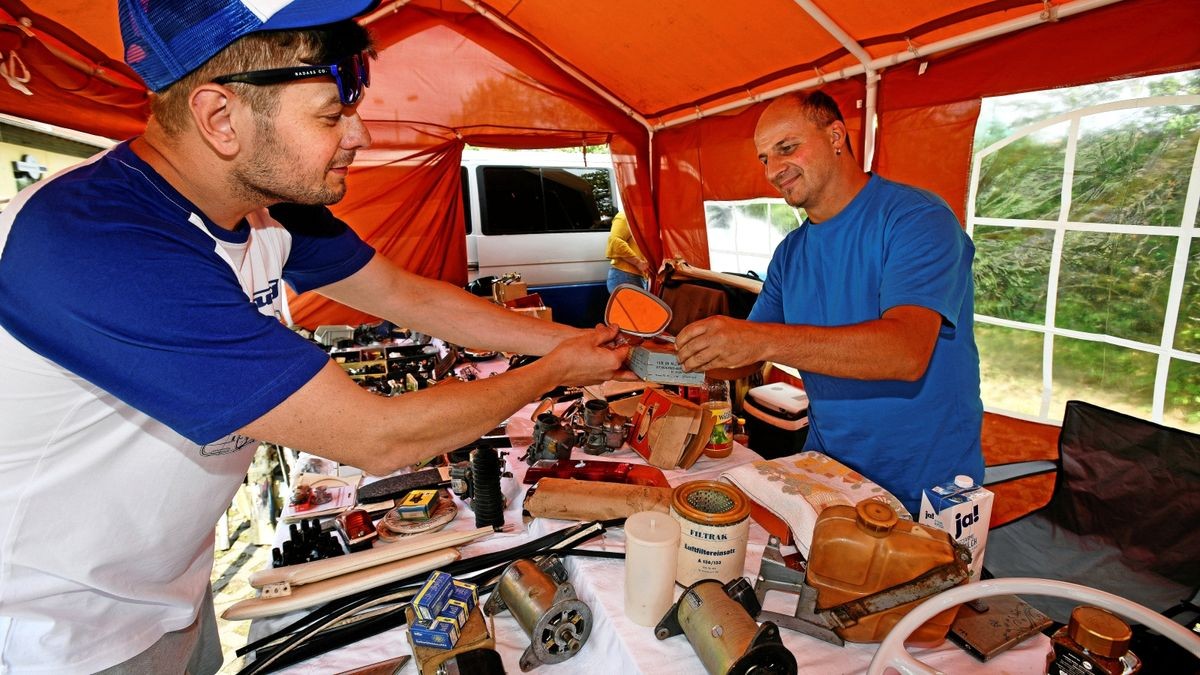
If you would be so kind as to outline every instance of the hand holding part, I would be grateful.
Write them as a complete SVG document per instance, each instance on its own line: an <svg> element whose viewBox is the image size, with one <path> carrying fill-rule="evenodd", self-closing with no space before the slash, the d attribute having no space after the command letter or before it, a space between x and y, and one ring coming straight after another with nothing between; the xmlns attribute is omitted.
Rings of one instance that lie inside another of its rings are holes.
<svg viewBox="0 0 1200 675"><path fill-rule="evenodd" d="M759 337L751 322L724 316L713 316L692 323L682 329L676 338L676 349L677 357L684 370L689 372L708 371L719 368L737 368L758 362L764 359Z"/></svg>
<svg viewBox="0 0 1200 675"><path fill-rule="evenodd" d="M630 348L626 346L611 347L610 343L617 337L618 331L615 327L599 326L579 336L563 341L543 359L551 362L559 375L560 384L571 386L581 386L600 383L614 379L629 379L632 374L623 367Z"/></svg>

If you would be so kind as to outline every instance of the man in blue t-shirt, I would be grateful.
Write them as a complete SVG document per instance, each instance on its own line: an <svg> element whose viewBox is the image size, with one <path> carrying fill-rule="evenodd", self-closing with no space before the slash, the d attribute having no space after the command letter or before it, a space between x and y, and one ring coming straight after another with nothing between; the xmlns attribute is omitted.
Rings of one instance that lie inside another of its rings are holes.
<svg viewBox="0 0 1200 675"><path fill-rule="evenodd" d="M371 9L374 0L307 1L195 0L120 0L119 9L126 59L154 94L146 132L19 194L0 215L0 491L0 673L212 673L222 665L209 587L215 525L244 478L258 441L278 443L383 475L470 442L547 390L623 377L627 347L609 348L616 329L581 330L521 316L448 285L407 273L365 244L326 208L345 194L347 168L370 138L356 108L368 83L369 35L351 18ZM490 378L387 398L360 389L319 347L290 330L284 282L298 292L312 291L412 329L473 347L545 355L528 366Z"/></svg>
<svg viewBox="0 0 1200 675"><path fill-rule="evenodd" d="M682 365L689 371L744 367L768 360L799 369L810 401L807 448L828 454L883 486L916 514L922 489L965 474L980 482L983 474L978 355L973 336L973 245L946 204L936 195L862 171L853 157L844 121L834 101L823 91L781 96L762 112L753 138L767 177L791 206L806 209L806 222L786 237L772 257L763 289L747 321L711 316L681 330L676 343Z"/></svg>

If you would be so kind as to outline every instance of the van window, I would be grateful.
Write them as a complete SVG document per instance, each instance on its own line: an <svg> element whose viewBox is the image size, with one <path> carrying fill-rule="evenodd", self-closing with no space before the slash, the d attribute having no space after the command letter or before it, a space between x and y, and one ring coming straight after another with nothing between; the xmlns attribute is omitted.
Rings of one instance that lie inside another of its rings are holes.
<svg viewBox="0 0 1200 675"><path fill-rule="evenodd" d="M609 219L616 213L611 190L611 173L608 169L486 166L478 168L477 178L480 184L481 227L484 235L510 235L607 229Z"/></svg>

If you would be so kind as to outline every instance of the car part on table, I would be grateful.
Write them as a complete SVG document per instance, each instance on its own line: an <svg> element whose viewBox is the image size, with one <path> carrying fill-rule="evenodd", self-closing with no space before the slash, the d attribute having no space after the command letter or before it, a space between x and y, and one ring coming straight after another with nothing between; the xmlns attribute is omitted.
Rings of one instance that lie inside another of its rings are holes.
<svg viewBox="0 0 1200 675"><path fill-rule="evenodd" d="M544 412L536 416L531 442L523 458L530 464L543 459L568 459L573 449L579 446L583 439L575 431L564 425L559 417L551 412Z"/></svg>
<svg viewBox="0 0 1200 675"><path fill-rule="evenodd" d="M249 620L279 615L316 606L419 574L442 568L459 559L459 552L452 547L410 557L327 579L290 588L286 584L264 588L260 596L237 601L223 611L220 618L229 621ZM284 588L286 593L277 589Z"/></svg>
<svg viewBox="0 0 1200 675"><path fill-rule="evenodd" d="M685 482L674 489L671 500L671 513L680 523L681 535L677 566L676 580L680 585L688 586L701 579L711 578L725 583L741 577L744 567L750 520L750 501L737 487L723 482L707 480Z"/></svg>
<svg viewBox="0 0 1200 675"><path fill-rule="evenodd" d="M247 644L236 650L237 657L253 653L254 660L238 671L237 675L261 675L272 672L406 623L402 604L413 596L424 582L426 574L398 581L329 603L275 632ZM515 560L550 553L573 554L584 553L576 546L603 533L606 529L601 522L576 524L526 543L503 550L473 556L444 566L442 571L475 583L490 583L499 567ZM590 555L612 556L606 552L589 552Z"/></svg>
<svg viewBox="0 0 1200 675"><path fill-rule="evenodd" d="M420 535L407 539L403 544L378 546L370 549L323 560L254 572L249 579L250 586L279 595L286 594L283 587L308 584L382 564L449 547L462 545L493 533L493 528L486 527L464 532L448 532Z"/></svg>
<svg viewBox="0 0 1200 675"><path fill-rule="evenodd" d="M528 671L542 664L562 662L574 656L586 643L592 628L591 609L577 597L558 556L548 556L539 563L526 559L515 560L503 572L484 608L486 614L493 615L508 608L532 641L518 661L522 671Z"/></svg>
<svg viewBox="0 0 1200 675"><path fill-rule="evenodd" d="M867 670L867 675L882 675L891 668L905 675L920 673L934 675L940 672L915 659L904 648L905 639L929 619L946 610L976 599L1008 594L1049 596L1070 599L1078 602L1107 609L1134 623L1140 623L1182 647L1196 657L1200 659L1200 638L1187 628L1146 607L1116 595L1085 586L1054 580L1021 577L989 579L949 589L925 600L898 622L879 646Z"/></svg>
<svg viewBox="0 0 1200 675"><path fill-rule="evenodd" d="M599 481L671 488L670 484L660 468L646 465L604 460L568 460L540 460L529 466L522 481L525 484L535 484L542 478L547 477L585 481Z"/></svg>
<svg viewBox="0 0 1200 675"><path fill-rule="evenodd" d="M321 525L318 518L309 518L288 525L289 536L280 546L272 548L272 567L276 568L339 556L346 553L341 544L331 533L322 531Z"/></svg>
<svg viewBox="0 0 1200 675"><path fill-rule="evenodd" d="M443 486L449 479L448 471L443 468L432 468L385 478L360 486L357 493L357 501L361 504L377 502L400 498L415 489L429 489Z"/></svg>
<svg viewBox="0 0 1200 675"><path fill-rule="evenodd" d="M688 587L655 628L655 636L661 641L683 632L710 675L745 675L749 673L794 674L798 671L795 657L782 643L777 625L769 621L757 625L753 617L758 611L758 601L745 578L739 577L725 584L713 579L700 580Z"/></svg>
<svg viewBox="0 0 1200 675"><path fill-rule="evenodd" d="M669 512L672 492L670 488L551 478L544 478L526 492L523 507L531 516L580 521L621 519L641 511L652 511Z"/></svg>
<svg viewBox="0 0 1200 675"><path fill-rule="evenodd" d="M630 418L620 414L610 409L607 401L602 399L593 399L585 402L573 421L574 425L581 427L584 439L583 445L584 451L588 454L596 455L615 451L621 448L625 442L631 427Z"/></svg>
<svg viewBox="0 0 1200 675"><path fill-rule="evenodd" d="M797 554L784 559L780 552L778 539L772 536L764 553L755 589L761 604L769 590L797 595L797 606L792 616L764 610L758 617L771 619L782 626L840 646L845 642L879 642L898 617L905 614L926 597L966 582L970 553L941 531L898 519L894 511L883 502L864 500L855 507L833 506L823 510L814 529L810 559L806 566ZM943 640L957 610L949 610L912 637L915 643L934 646Z"/></svg>

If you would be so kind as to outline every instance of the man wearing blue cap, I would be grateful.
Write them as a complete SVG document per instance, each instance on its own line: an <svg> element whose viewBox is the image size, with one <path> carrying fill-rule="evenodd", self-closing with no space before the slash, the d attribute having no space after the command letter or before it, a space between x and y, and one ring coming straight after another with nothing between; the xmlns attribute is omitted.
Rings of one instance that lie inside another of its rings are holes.
<svg viewBox="0 0 1200 675"><path fill-rule="evenodd" d="M369 80L370 37L352 18L371 8L370 0L120 0L120 17L127 61L155 94L146 133L18 195L0 217L0 587L0 672L212 673L222 663L211 602L212 531L245 475L258 439L305 450L381 475L472 441L543 391L621 377L626 348L608 349L615 330L583 331L506 312L457 289L407 273L375 253L324 207L344 196L347 168L370 138L355 109ZM472 346L546 355L532 365L485 380L387 399L361 390L317 347L290 330L283 281L424 332Z"/></svg>

